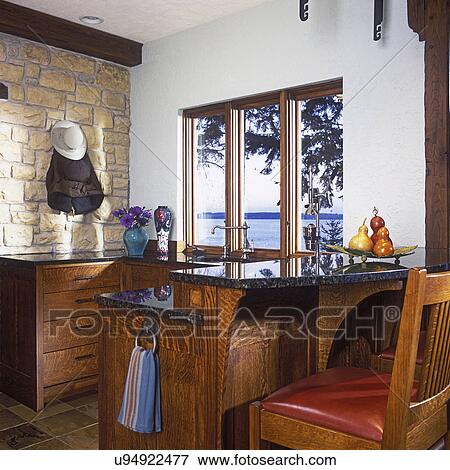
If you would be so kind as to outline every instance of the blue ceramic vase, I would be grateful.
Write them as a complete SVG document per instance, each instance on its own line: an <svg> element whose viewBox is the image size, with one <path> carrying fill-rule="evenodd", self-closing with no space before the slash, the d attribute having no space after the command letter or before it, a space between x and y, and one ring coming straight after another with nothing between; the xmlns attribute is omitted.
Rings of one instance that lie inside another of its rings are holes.
<svg viewBox="0 0 450 470"><path fill-rule="evenodd" d="M123 233L123 238L127 251L129 257L143 257L146 248L149 240L149 236L146 230L142 227L138 228L134 228L128 229Z"/></svg>

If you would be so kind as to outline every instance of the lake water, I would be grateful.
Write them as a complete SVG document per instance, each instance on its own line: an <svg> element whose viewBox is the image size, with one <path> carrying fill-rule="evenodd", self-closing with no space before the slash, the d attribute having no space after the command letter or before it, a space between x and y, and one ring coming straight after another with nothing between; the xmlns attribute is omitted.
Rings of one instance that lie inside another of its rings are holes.
<svg viewBox="0 0 450 470"><path fill-rule="evenodd" d="M249 240L254 242L255 247L262 248L279 248L280 244L280 219L249 219L247 222L249 226L248 236ZM199 218L197 221L200 240L199 244L221 246L224 244L224 230L217 230L215 235L210 234L212 227L216 225L223 225L223 221L216 218ZM330 220L321 219L321 227L325 227ZM304 227L311 222L308 220L303 220Z"/></svg>

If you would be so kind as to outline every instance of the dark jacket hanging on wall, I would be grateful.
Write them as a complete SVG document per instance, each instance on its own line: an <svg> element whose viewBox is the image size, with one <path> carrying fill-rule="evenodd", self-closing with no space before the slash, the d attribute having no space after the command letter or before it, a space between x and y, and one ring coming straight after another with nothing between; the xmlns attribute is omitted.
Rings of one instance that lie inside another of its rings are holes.
<svg viewBox="0 0 450 470"><path fill-rule="evenodd" d="M66 158L54 150L51 162L46 179L46 183L48 195L48 204L52 209L68 213L81 214L85 214L96 210L103 203L104 195L101 186L87 153L82 159L77 161Z"/></svg>

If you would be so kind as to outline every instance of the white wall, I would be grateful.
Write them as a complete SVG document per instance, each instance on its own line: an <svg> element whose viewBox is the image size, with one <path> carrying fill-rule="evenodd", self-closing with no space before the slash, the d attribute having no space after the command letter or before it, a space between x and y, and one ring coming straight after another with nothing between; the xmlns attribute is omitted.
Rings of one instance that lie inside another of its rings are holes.
<svg viewBox="0 0 450 470"><path fill-rule="evenodd" d="M159 204L167 204L176 210L177 222L172 233L172 239L182 239L182 187L180 109L287 87L291 87L342 76L344 80L344 187L345 237L350 238L375 204L386 219L396 244L424 244L424 185L425 177L423 103L424 88L423 46L407 24L406 0L387 0L386 4L384 38L378 44L372 40L373 0L317 0L310 2L310 20L304 24L298 20L298 0L277 0L236 15L145 45L143 65L132 69L132 99L131 202L154 208Z"/></svg>

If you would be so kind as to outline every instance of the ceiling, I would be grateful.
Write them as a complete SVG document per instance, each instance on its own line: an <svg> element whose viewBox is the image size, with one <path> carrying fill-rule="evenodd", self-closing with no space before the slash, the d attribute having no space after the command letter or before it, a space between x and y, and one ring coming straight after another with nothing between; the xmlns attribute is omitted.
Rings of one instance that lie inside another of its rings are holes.
<svg viewBox="0 0 450 470"><path fill-rule="evenodd" d="M176 33L255 6L272 0L9 0L13 3L79 23L79 17L86 15L100 16L105 19L104 23L94 27L101 30L143 43Z"/></svg>

